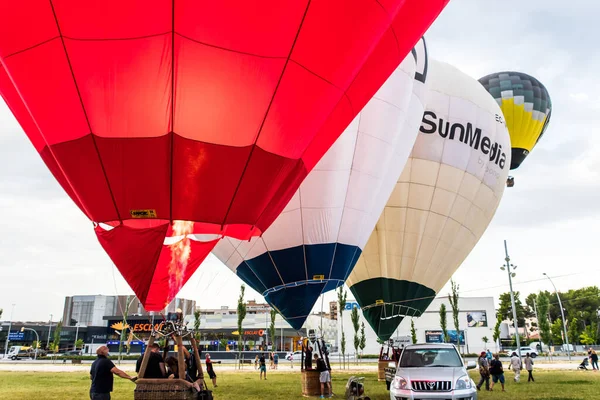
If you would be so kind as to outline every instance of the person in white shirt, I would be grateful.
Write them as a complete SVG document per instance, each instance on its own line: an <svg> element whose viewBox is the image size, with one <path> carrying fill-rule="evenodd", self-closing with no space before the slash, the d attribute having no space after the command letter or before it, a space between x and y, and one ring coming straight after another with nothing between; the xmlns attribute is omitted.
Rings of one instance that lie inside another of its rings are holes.
<svg viewBox="0 0 600 400"><path fill-rule="evenodd" d="M532 358L530 357L530 353L528 353L527 352L526 357L524 360L525 367L528 372L528 382L531 381L535 382L534 381L534 378L532 374L533 367L534 363Z"/></svg>
<svg viewBox="0 0 600 400"><path fill-rule="evenodd" d="M522 368L522 363L520 358L515 351L514 353L513 351L512 356L510 362L509 369L513 368L512 369L514 372L514 381L519 383L520 379L520 372Z"/></svg>

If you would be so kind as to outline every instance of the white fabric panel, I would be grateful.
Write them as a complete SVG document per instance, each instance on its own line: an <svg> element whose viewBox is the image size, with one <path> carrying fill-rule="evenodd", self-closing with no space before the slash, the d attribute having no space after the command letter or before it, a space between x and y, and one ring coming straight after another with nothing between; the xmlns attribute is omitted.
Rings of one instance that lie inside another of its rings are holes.
<svg viewBox="0 0 600 400"><path fill-rule="evenodd" d="M477 81L449 65L432 61L429 70L430 89L424 115L414 147L403 171L357 264L346 283L350 286L366 279L384 277L417 282L438 292L468 255L488 226L503 194L510 165L510 140L505 124L495 115L502 115L498 104ZM504 154L502 166L496 156L490 161L490 151L495 142ZM485 141L488 154L484 154L481 145Z"/></svg>
<svg viewBox="0 0 600 400"><path fill-rule="evenodd" d="M268 251L278 250L305 244L338 243L364 247L389 197L409 155L417 135L428 91L425 83L415 79L416 66L414 57L410 53L352 122L307 177L282 213L251 249L240 255L245 259L250 259ZM222 244L232 239L226 238L218 243L213 252L219 259L235 270L241 260L230 256L231 251L238 252L237 248ZM424 46L420 57L425 57Z"/></svg>

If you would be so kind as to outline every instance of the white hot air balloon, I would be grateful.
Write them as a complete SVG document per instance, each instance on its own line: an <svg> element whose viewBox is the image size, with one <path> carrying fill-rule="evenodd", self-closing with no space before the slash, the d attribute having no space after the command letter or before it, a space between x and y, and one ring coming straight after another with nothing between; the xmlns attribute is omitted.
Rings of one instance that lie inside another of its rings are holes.
<svg viewBox="0 0 600 400"><path fill-rule="evenodd" d="M428 76L430 86L425 110L413 150L368 242L347 283L362 309L363 314L380 338L384 341L391 336L404 316L418 316L423 312L465 259L483 234L494 215L503 194L510 166L510 139L499 106L479 82L450 65L432 60Z"/></svg>
<svg viewBox="0 0 600 400"><path fill-rule="evenodd" d="M296 329L300 329L321 293L334 289L343 284L356 262L389 196L414 144L424 107L423 97L426 93L427 55L423 38L349 126L307 177L282 213L261 237L243 241L225 237L217 245L212 252L245 282L264 296L267 302L272 306ZM395 171L395 176L390 176L389 171Z"/></svg>

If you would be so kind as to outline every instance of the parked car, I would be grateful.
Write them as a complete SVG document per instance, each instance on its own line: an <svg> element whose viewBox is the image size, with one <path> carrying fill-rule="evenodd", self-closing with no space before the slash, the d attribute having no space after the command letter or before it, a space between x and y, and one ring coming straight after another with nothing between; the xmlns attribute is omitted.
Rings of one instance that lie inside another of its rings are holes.
<svg viewBox="0 0 600 400"><path fill-rule="evenodd" d="M529 346L523 346L525 347L520 347L521 356L524 357L525 357L526 354L529 353L531 358L536 358L538 355L538 351L533 348Z"/></svg>
<svg viewBox="0 0 600 400"><path fill-rule="evenodd" d="M289 351L286 355L286 359L290 361L300 361L302 356L302 352L300 351L296 351L292 353L290 352Z"/></svg>
<svg viewBox="0 0 600 400"><path fill-rule="evenodd" d="M477 363L470 361L465 369L464 362L455 346L447 343L438 343L434 344L419 344L406 346L400 358L395 376L390 387L390 400L402 399L409 400L428 398L432 400L439 399L449 400L468 399L477 400L478 395L475 383L468 375L467 370L475 368Z"/></svg>

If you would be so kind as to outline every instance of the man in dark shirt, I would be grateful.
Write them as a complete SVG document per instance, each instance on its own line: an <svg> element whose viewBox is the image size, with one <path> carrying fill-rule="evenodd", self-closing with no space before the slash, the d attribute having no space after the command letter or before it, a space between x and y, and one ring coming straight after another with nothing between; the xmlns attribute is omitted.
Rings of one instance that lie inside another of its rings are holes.
<svg viewBox="0 0 600 400"><path fill-rule="evenodd" d="M160 353L160 347L158 344L154 343L150 348L151 353L150 353L145 373L143 378L152 379L158 379L166 377L166 370L164 361ZM136 372L139 373L143 359L143 353L138 359L136 365Z"/></svg>
<svg viewBox="0 0 600 400"><path fill-rule="evenodd" d="M267 379L267 375L266 364L264 353L261 353L261 355L259 359L260 377L261 380L263 377L263 372L265 381Z"/></svg>
<svg viewBox="0 0 600 400"><path fill-rule="evenodd" d="M313 348L309 345L308 345L305 350L305 356L304 360L305 364L305 369L309 370L312 369L312 354Z"/></svg>
<svg viewBox="0 0 600 400"><path fill-rule="evenodd" d="M90 378L92 382L90 390L90 400L110 400L113 387L113 374L125 379L128 379L133 381L136 380L116 367L111 360L108 359L109 351L107 346L102 346L97 349L97 359L92 364L90 371Z"/></svg>

